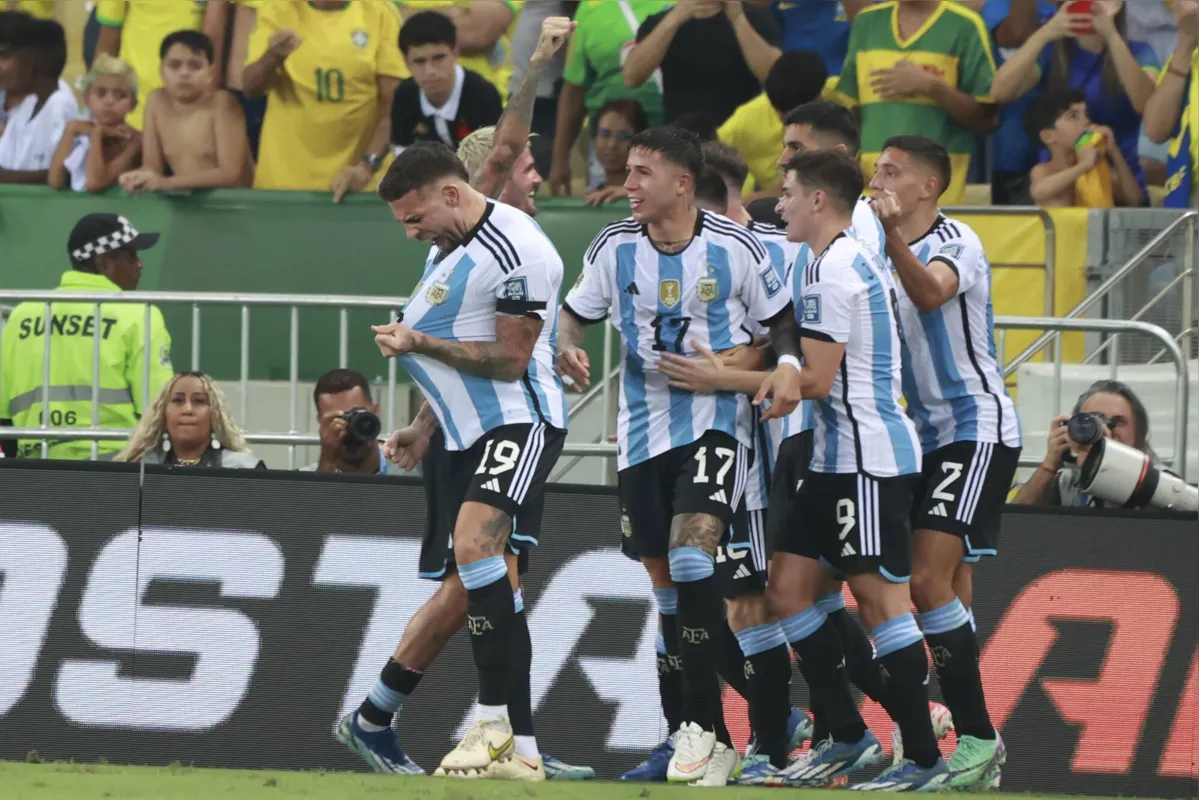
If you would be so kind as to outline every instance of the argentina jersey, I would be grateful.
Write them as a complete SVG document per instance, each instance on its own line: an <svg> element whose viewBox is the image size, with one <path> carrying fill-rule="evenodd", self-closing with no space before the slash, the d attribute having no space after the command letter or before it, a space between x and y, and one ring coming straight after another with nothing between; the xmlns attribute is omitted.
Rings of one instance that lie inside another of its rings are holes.
<svg viewBox="0 0 1199 800"><path fill-rule="evenodd" d="M752 341L751 324L772 321L792 302L764 247L749 231L726 218L700 210L692 241L678 254L661 253L649 239L646 227L630 218L610 224L600 231L586 253L582 274L564 302L569 311L587 323L608 318L621 335L622 351L618 422L618 469L623 469L699 439L708 429L724 432L750 448L754 443L750 398L735 392L697 394L669 387L667 377L657 369L661 352L696 356L692 340L718 353Z"/></svg>
<svg viewBox="0 0 1199 800"><path fill-rule="evenodd" d="M957 295L929 313L920 312L899 285L900 312L905 336L903 351L903 389L910 417L914 420L925 454L954 442L971 441L1021 447L1019 424L1012 401L1008 395L996 360L990 266L980 239L971 228L957 220L939 216L929 232L909 246L922 265L941 260L958 276Z"/></svg>
<svg viewBox="0 0 1199 800"><path fill-rule="evenodd" d="M918 473L921 467L921 453L913 425L900 404L901 331L899 327L896 290L890 271L880 258L854 237L853 227L838 235L824 252L804 268L802 301L795 309L802 337L845 344L845 352L827 398L812 400L815 425L812 471L824 473L860 473L879 478Z"/></svg>
<svg viewBox="0 0 1199 800"><path fill-rule="evenodd" d="M542 422L563 430L568 425L565 391L553 368L563 264L554 246L531 218L507 204L488 201L485 213L463 243L446 255L435 247L429 252L422 277L403 312L402 321L417 331L442 340L458 342L495 342L497 315L534 316L544 321L525 374L517 381L503 381L462 372L435 359L418 354L401 355L400 362L420 388L444 429L447 450L466 450L485 433L503 425Z"/></svg>

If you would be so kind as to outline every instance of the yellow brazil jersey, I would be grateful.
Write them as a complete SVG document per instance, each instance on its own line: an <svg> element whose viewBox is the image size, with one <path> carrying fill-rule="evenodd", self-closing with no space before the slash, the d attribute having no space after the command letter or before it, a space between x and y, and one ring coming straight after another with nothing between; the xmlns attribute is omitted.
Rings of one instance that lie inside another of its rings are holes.
<svg viewBox="0 0 1199 800"><path fill-rule="evenodd" d="M19 0L14 4L15 9L29 14L40 19L55 19L56 15L56 0ZM0 10L3 10L3 4L0 4Z"/></svg>
<svg viewBox="0 0 1199 800"><path fill-rule="evenodd" d="M510 43L524 0L501 0L513 12L513 19L507 31L489 52L460 56L459 61L464 68L480 74L495 86L500 92L502 101L506 102L512 70L512 60ZM427 10L452 5L466 8L471 5L470 0L394 0L397 6L419 10Z"/></svg>
<svg viewBox="0 0 1199 800"><path fill-rule="evenodd" d="M102 25L121 28L121 43L119 57L132 66L138 78L138 105L125 121L132 126L141 129L145 99L151 91L161 86L159 49L162 41L169 34L182 29L201 29L205 5L202 0L96 0L96 18Z"/></svg>
<svg viewBox="0 0 1199 800"><path fill-rule="evenodd" d="M751 184L759 190L775 190L781 185L777 162L782 148L783 126L779 113L775 109L764 92L756 98L740 106L718 130L718 137L721 142L737 150L746 161L750 171L747 187Z"/></svg>
<svg viewBox="0 0 1199 800"><path fill-rule="evenodd" d="M377 81L380 76L403 78L408 76L398 49L399 14L387 0L355 0L335 9L321 10L305 2L274 2L262 4L248 48L247 64L256 62L265 55L271 36L278 30L292 30L303 42L285 61L269 94L262 132L254 188L327 191L336 175L345 167L353 164L364 152L375 130L379 111Z"/></svg>

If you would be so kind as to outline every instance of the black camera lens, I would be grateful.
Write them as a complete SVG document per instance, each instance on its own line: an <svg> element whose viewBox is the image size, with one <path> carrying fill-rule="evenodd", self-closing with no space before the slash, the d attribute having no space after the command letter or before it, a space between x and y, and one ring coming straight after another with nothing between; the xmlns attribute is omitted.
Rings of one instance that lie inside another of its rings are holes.
<svg viewBox="0 0 1199 800"><path fill-rule="evenodd" d="M1072 441L1081 446L1093 445L1104 437L1103 431L1107 421L1102 416L1092 413L1079 413L1070 418L1067 423L1067 429L1069 437Z"/></svg>
<svg viewBox="0 0 1199 800"><path fill-rule="evenodd" d="M360 408L351 410L342 415L347 425L345 437L347 441L360 443L376 441L381 430L381 423L378 417L367 409Z"/></svg>

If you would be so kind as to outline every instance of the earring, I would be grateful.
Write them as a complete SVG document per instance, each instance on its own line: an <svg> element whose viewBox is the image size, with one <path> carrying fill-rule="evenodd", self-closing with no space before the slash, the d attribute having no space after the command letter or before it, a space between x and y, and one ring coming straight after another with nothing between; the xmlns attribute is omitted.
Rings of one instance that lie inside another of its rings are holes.
<svg viewBox="0 0 1199 800"><path fill-rule="evenodd" d="M161 448L164 453L169 453L171 448L171 444L169 434L167 431L164 431L162 435L162 444Z"/></svg>
<svg viewBox="0 0 1199 800"><path fill-rule="evenodd" d="M211 448L214 450L220 450L222 445L220 441L214 432L211 437Z"/></svg>

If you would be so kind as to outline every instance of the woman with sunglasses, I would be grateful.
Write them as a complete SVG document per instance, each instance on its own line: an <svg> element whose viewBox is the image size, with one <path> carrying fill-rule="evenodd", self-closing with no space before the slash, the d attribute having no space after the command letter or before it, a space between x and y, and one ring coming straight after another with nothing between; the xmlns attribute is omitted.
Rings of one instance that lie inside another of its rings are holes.
<svg viewBox="0 0 1199 800"><path fill-rule="evenodd" d="M609 202L627 197L627 191L624 187L627 160L631 138L646 127L646 117L643 109L637 102L628 100L610 101L597 113L594 146L596 159L603 170L604 180L585 196L585 203L597 207Z"/></svg>

